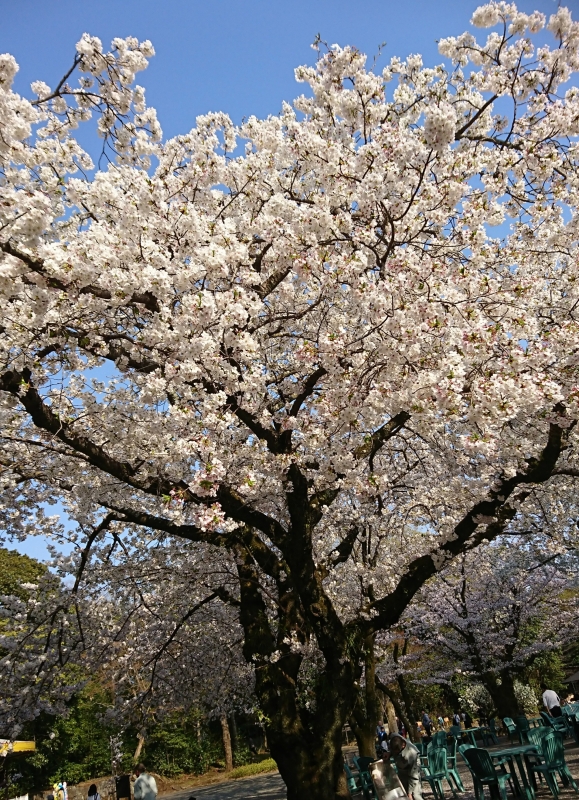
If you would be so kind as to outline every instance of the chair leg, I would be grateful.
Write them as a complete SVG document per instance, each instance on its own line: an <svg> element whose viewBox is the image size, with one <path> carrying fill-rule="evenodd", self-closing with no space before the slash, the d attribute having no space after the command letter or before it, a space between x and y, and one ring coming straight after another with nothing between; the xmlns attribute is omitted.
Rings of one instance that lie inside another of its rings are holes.
<svg viewBox="0 0 579 800"><path fill-rule="evenodd" d="M457 795L456 790L450 779L450 777L446 777L447 783L448 783L454 798L457 800ZM441 782L441 788L442 786L442 780Z"/></svg>
<svg viewBox="0 0 579 800"><path fill-rule="evenodd" d="M560 771L561 778L563 781L563 774L567 779L567 784L572 786L576 793L579 793L579 789L574 779L567 766L565 764L564 769Z"/></svg>
<svg viewBox="0 0 579 800"><path fill-rule="evenodd" d="M484 800L484 788L477 778L473 776L473 780L474 790L476 800Z"/></svg>
<svg viewBox="0 0 579 800"><path fill-rule="evenodd" d="M555 798L558 798L559 793L556 779L554 773L549 772L545 774L545 778L548 786L551 792Z"/></svg>
<svg viewBox="0 0 579 800"><path fill-rule="evenodd" d="M451 769L453 770L449 770L449 774L453 779L459 792L464 792L465 789L459 774L456 769Z"/></svg>

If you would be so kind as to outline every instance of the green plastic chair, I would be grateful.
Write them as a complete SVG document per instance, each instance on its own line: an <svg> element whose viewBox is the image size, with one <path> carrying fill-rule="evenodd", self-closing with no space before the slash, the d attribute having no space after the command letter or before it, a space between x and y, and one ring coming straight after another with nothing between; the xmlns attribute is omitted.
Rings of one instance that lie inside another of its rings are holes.
<svg viewBox="0 0 579 800"><path fill-rule="evenodd" d="M365 757L357 756L353 757L353 761L358 771L362 790L365 800L371 800L376 797L373 782L369 770L369 766L375 759L371 757Z"/></svg>
<svg viewBox="0 0 579 800"><path fill-rule="evenodd" d="M433 734L432 739L429 746L433 745L436 746L441 746L446 747L447 743L447 736L446 731L439 731Z"/></svg>
<svg viewBox="0 0 579 800"><path fill-rule="evenodd" d="M468 762L466 759L465 755L464 755L466 750L471 749L474 747L471 743L466 743L458 746L458 751L461 755L466 765L469 766Z"/></svg>
<svg viewBox="0 0 579 800"><path fill-rule="evenodd" d="M513 735L518 735L518 731L516 726L512 718L507 717L503 719L503 724L506 729L509 736L510 743L513 744Z"/></svg>
<svg viewBox="0 0 579 800"><path fill-rule="evenodd" d="M442 747L432 749L429 753L428 767L421 767L423 777L429 784L436 800L444 800L444 791L442 787L442 780L446 780L455 798L457 797L455 788L451 781L451 773L448 768L446 748Z"/></svg>
<svg viewBox="0 0 579 800"><path fill-rule="evenodd" d="M542 741L545 737L553 734L553 729L546 726L542 726L534 729L531 729L528 733L529 743L535 745L540 748Z"/></svg>
<svg viewBox="0 0 579 800"><path fill-rule="evenodd" d="M458 742L456 738L452 737L450 741L446 745L448 764L449 771L455 779L455 782L459 791L464 792L464 787L457 769L457 750Z"/></svg>
<svg viewBox="0 0 579 800"><path fill-rule="evenodd" d="M462 731L461 727L457 725L454 725L450 727L449 731L450 735L456 739L462 739Z"/></svg>
<svg viewBox="0 0 579 800"><path fill-rule="evenodd" d="M490 736L494 744L499 744L498 734L496 726L496 721L494 717L489 720L489 728Z"/></svg>
<svg viewBox="0 0 579 800"><path fill-rule="evenodd" d="M350 794L354 794L362 791L362 786L357 783L352 773L348 764L344 762L344 769L346 776L348 788Z"/></svg>
<svg viewBox="0 0 579 800"><path fill-rule="evenodd" d="M526 753L525 758L530 767L536 764L539 765L543 763L542 758L542 747L543 741L546 736L550 736L554 733L552 728L546 726L543 726L530 730L528 734L529 743L535 745L537 749L537 754L531 753ZM541 772L538 772L541 783L544 777Z"/></svg>
<svg viewBox="0 0 579 800"><path fill-rule="evenodd" d="M480 748L470 747L464 751L463 755L468 765L473 777L475 792L477 800L484 800L484 785L488 785L491 796L499 794L503 800L507 800L507 792L506 787L507 783L511 781L511 773L505 770L502 764L499 771L495 765L494 765L490 755L486 750Z"/></svg>
<svg viewBox="0 0 579 800"><path fill-rule="evenodd" d="M565 716L557 717L552 717L545 712L541 712L541 718L543 719L544 725L566 736L571 736Z"/></svg>
<svg viewBox="0 0 579 800"><path fill-rule="evenodd" d="M431 742L428 747L427 754L427 766L430 767L431 760L436 750L443 749L445 750L447 755L446 762L446 770L448 774L447 781L451 778L459 792L464 792L465 790L461 779L456 767L456 748L457 746L456 739L453 738L452 742L448 745L444 746L435 746L434 742Z"/></svg>
<svg viewBox="0 0 579 800"><path fill-rule="evenodd" d="M529 739L528 734L531 729L527 717L523 715L519 715L514 721L519 737L521 744L529 744Z"/></svg>
<svg viewBox="0 0 579 800"><path fill-rule="evenodd" d="M544 737L541 743L541 755L545 762L541 764L532 764L531 769L535 772L544 775L546 781L552 794L557 799L559 791L556 776L558 772L564 786L572 786L576 793L579 793L579 789L566 764L564 754L564 744L563 737L560 733L552 732L551 734Z"/></svg>

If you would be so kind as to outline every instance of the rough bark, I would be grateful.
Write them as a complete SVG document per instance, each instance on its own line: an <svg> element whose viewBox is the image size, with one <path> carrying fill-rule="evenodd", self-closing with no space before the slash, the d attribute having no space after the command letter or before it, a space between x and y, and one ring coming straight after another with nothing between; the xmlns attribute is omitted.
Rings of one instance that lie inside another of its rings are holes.
<svg viewBox="0 0 579 800"><path fill-rule="evenodd" d="M514 690L514 682L512 677L509 672L505 671L498 675L492 674L487 674L482 676L483 683L489 692L498 715L501 719L505 717L510 717L514 719L521 711Z"/></svg>
<svg viewBox="0 0 579 800"><path fill-rule="evenodd" d="M404 725L407 731L411 732L412 728L404 704L392 689L376 678L376 682L378 687L386 696L390 702L395 712L396 716L398 716ZM390 730L392 734L398 732L395 718L393 721L393 726Z"/></svg>
<svg viewBox="0 0 579 800"><path fill-rule="evenodd" d="M142 749L144 745L145 739L144 735L140 733L137 734L138 743L133 757L133 761L135 764L138 763Z"/></svg>
<svg viewBox="0 0 579 800"><path fill-rule="evenodd" d="M232 712L229 717L229 725L231 737L231 741L232 751L234 755L238 748L238 733L236 719L235 714L236 713Z"/></svg>
<svg viewBox="0 0 579 800"><path fill-rule="evenodd" d="M369 635L366 639L364 653L364 685L359 694L358 701L350 718L350 725L355 735L360 755L371 757L375 757L376 727L381 715L381 705L376 683L376 661L374 645L375 635Z"/></svg>
<svg viewBox="0 0 579 800"><path fill-rule="evenodd" d="M227 716L223 715L220 718L225 759L225 768L228 772L233 770L233 755L230 731Z"/></svg>
<svg viewBox="0 0 579 800"><path fill-rule="evenodd" d="M395 707L389 697L386 697L385 702L385 708L386 716L388 727L389 733L395 733L397 732Z"/></svg>

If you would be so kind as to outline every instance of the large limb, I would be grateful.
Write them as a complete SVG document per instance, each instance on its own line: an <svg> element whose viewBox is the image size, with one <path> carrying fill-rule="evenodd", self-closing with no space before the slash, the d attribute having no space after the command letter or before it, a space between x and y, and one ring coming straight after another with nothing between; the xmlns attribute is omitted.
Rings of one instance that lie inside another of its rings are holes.
<svg viewBox="0 0 579 800"><path fill-rule="evenodd" d="M517 512L519 497L513 505L507 502L518 488L525 485L546 483L555 473L558 460L565 447L570 429L551 423L546 444L538 458L529 460L527 469L516 474L512 477L499 480L497 486L489 491L487 498L476 503L463 517L455 527L451 535L432 552L415 559L409 564L393 592L371 604L372 612L376 615L364 625L369 631L389 628L396 624L414 596L429 578L436 574L441 565L469 549L473 542L485 539L491 540L499 536ZM490 523L481 531L478 527L486 521ZM524 490L520 496L521 500L529 495Z"/></svg>
<svg viewBox="0 0 579 800"><path fill-rule="evenodd" d="M108 300L112 299L111 291L92 285L87 285L77 288L49 274L42 259L37 258L21 250L9 240L5 242L0 242L0 250L24 263L30 270L41 278L48 287L71 293L75 291L81 294L90 294L98 298ZM127 300L127 304L138 304L142 305L152 312L160 312L160 306L157 299L150 291L140 293L133 293Z"/></svg>
<svg viewBox="0 0 579 800"><path fill-rule="evenodd" d="M23 406L36 427L48 433L70 448L71 452L82 454L90 464L105 473L115 478L125 485L156 497L168 495L177 487L185 501L205 505L213 503L215 498L199 497L190 491L186 483L177 485L163 477L139 478L139 468L126 461L121 461L113 457L103 445L99 445L87 436L74 430L74 423L66 422L46 403L32 382L30 369L19 371L9 371L0 376L0 389L13 395ZM235 521L249 525L260 530L274 541L279 543L286 535L283 526L275 519L248 506L243 499L227 486L221 485L217 493L217 498L226 514Z"/></svg>

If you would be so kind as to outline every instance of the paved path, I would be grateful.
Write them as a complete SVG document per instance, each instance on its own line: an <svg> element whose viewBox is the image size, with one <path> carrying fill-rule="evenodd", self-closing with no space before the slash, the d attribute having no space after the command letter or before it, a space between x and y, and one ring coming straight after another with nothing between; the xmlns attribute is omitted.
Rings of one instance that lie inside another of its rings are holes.
<svg viewBox="0 0 579 800"><path fill-rule="evenodd" d="M201 800L285 800L286 796L285 785L279 773L273 773L260 776L250 777L202 788L195 788L175 793L164 795L162 800L187 800L191 797Z"/></svg>

